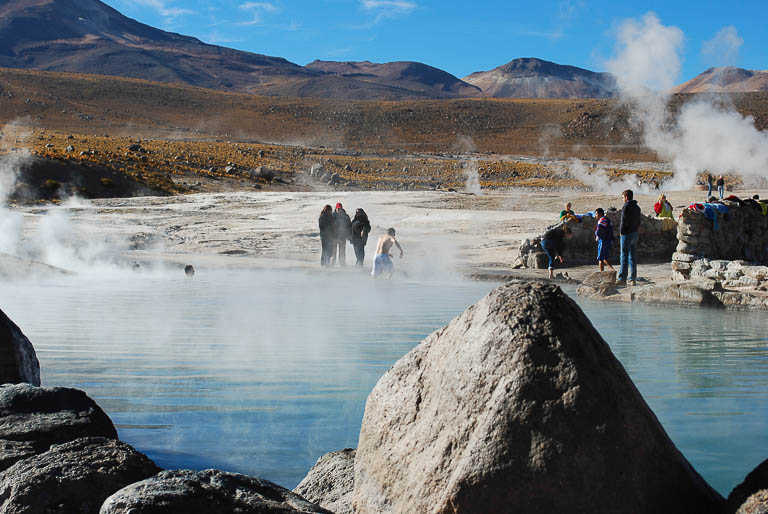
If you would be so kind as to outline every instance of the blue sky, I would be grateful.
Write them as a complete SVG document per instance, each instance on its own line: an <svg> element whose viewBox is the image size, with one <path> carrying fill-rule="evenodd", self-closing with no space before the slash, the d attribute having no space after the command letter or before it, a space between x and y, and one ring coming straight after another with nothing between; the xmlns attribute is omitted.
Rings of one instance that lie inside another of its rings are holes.
<svg viewBox="0 0 768 514"><path fill-rule="evenodd" d="M598 71L606 71L605 61L614 56L618 29L628 19L639 19L650 11L655 12L662 25L678 27L683 32L681 83L711 66L734 65L750 69L768 69L767 1L685 1L647 2L574 0L500 1L463 2L446 0L106 0L107 4L136 20L166 30L196 37L205 42L285 58L302 66L315 59L348 61L369 60L376 62L406 60L423 62L462 77L476 71L486 71L518 57L535 57Z"/></svg>

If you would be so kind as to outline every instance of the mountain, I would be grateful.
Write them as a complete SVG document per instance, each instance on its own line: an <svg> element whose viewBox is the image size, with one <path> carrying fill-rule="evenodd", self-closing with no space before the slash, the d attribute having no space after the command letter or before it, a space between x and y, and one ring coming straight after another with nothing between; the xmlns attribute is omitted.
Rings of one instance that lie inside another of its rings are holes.
<svg viewBox="0 0 768 514"><path fill-rule="evenodd" d="M361 81L370 82L422 92L437 97L478 97L484 95L479 87L467 83L444 71L422 63L406 61L383 63L373 63L369 61L355 62L344 62L316 60L306 65L307 69L333 75L350 78Z"/></svg>
<svg viewBox="0 0 768 514"><path fill-rule="evenodd" d="M614 96L616 91L615 79L611 74L594 72L573 66L562 65L535 58L519 58L486 72L476 72L462 79L482 89L485 96L501 98L606 98Z"/></svg>
<svg viewBox="0 0 768 514"><path fill-rule="evenodd" d="M156 29L128 18L98 0L0 0L0 66L43 70L88 73L138 78L156 81L184 83L197 86L228 90L245 90L275 77L308 77L314 75L302 67L281 58L249 53L203 43L197 39Z"/></svg>
<svg viewBox="0 0 768 514"><path fill-rule="evenodd" d="M443 72L430 68L433 72L422 71L430 67L414 63L401 69L401 80L394 71L379 79L350 76L305 68L282 58L246 52L204 43L195 38L163 31L130 19L98 0L0 0L0 67L108 75L184 84L228 91L248 92L262 95L348 99L402 100L420 98L456 98L465 90L474 94L474 88ZM441 73L453 79L441 84ZM429 83L419 83L420 73Z"/></svg>
<svg viewBox="0 0 768 514"><path fill-rule="evenodd" d="M748 70L735 67L715 67L707 70L690 80L672 89L672 93L739 92L761 92L768 91L768 71Z"/></svg>

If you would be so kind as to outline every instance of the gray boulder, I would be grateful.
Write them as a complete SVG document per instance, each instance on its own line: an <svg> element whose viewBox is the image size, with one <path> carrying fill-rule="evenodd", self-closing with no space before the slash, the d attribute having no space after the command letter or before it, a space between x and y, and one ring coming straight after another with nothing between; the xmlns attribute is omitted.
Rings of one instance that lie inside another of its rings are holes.
<svg viewBox="0 0 768 514"><path fill-rule="evenodd" d="M311 503L290 491L268 481L244 475L209 469L204 471L178 470L164 471L153 477L130 485L117 492L105 500L99 514L186 514L199 512L209 514L253 513L329 513L329 511Z"/></svg>
<svg viewBox="0 0 768 514"><path fill-rule="evenodd" d="M684 281L677 281L666 284L655 284L633 288L630 294L632 302L638 302L658 304L697 306L706 306L723 308L723 303L714 292L722 290L721 284L717 281L704 278L698 278Z"/></svg>
<svg viewBox="0 0 768 514"><path fill-rule="evenodd" d="M39 363L33 346L17 325L0 310L0 383L18 383L25 382L37 386L41 385Z"/></svg>
<svg viewBox="0 0 768 514"><path fill-rule="evenodd" d="M746 476L743 482L738 485L732 490L727 499L727 506L725 512L729 513L733 513L739 510L747 501L752 496L761 491L768 492L768 459L760 464ZM768 502L763 504L768 507ZM768 500L768 496L763 499Z"/></svg>
<svg viewBox="0 0 768 514"><path fill-rule="evenodd" d="M598 271L590 273L584 280L577 290L577 294L583 296L607 296L616 292L616 284L617 274L615 270L611 270L602 272Z"/></svg>
<svg viewBox="0 0 768 514"><path fill-rule="evenodd" d="M116 440L96 437L79 439L60 445L54 445L45 453L19 461L0 474L0 512L7 514L36 513L97 513L104 500L113 493L129 484L145 479L157 473L159 469L151 460L128 445Z"/></svg>
<svg viewBox="0 0 768 514"><path fill-rule="evenodd" d="M117 439L117 433L110 419L99 406L82 391L68 388L45 388L35 387L28 384L16 384L0 386L0 465L0 469L4 469L22 458L47 451L52 444L60 444L80 438L94 436Z"/></svg>
<svg viewBox="0 0 768 514"><path fill-rule="evenodd" d="M275 170L269 168L264 166L259 166L256 170L256 177L269 181L273 180L276 176Z"/></svg>
<svg viewBox="0 0 768 514"><path fill-rule="evenodd" d="M337 514L353 514L351 494L354 487L354 473L355 449L348 448L343 450L328 453L320 457L304 479L293 491L303 497Z"/></svg>
<svg viewBox="0 0 768 514"><path fill-rule="evenodd" d="M721 507L724 499L706 483L677 450L617 359L577 305L554 284L511 282L496 289L409 352L381 378L367 400L355 461L354 503L357 513L410 512L516 512L561 513L565 512L664 513L710 512Z"/></svg>

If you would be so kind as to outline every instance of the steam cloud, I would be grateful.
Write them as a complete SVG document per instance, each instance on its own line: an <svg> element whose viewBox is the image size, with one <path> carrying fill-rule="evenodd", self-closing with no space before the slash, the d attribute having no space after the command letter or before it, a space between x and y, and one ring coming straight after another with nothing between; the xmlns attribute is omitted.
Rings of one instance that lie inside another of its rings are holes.
<svg viewBox="0 0 768 514"><path fill-rule="evenodd" d="M462 165L464 171L464 175L466 179L465 184L465 191L471 193L478 195L482 195L480 183L480 179L476 160L471 160L469 161L465 161Z"/></svg>
<svg viewBox="0 0 768 514"><path fill-rule="evenodd" d="M80 235L71 220L69 213L71 208L80 206L79 200L75 198L66 199L60 206L51 206L43 216L25 218L24 214L8 208L9 202L16 188L20 175L20 171L31 158L31 154L24 146L25 140L34 133L30 128L22 123L11 122L3 127L0 142L0 252L24 259L31 259L72 271L92 272L97 270L114 269L114 256L127 245L122 242L110 242ZM33 220L37 222L30 230L28 222Z"/></svg>
<svg viewBox="0 0 768 514"><path fill-rule="evenodd" d="M768 177L768 136L756 129L753 118L742 116L729 104L710 97L699 98L683 106L676 122L670 122L668 114L669 89L677 82L680 71L680 58L684 37L680 29L663 25L655 14L650 11L639 20L627 20L621 25L618 36L616 57L607 62L606 68L618 77L618 83L624 98L633 105L642 125L645 144L663 159L673 163L674 178L664 184L665 189L690 189L696 184L697 174L705 171L715 174L735 174ZM727 29L708 43L709 52L716 53L715 45L724 45L726 54L741 45L734 37L734 32Z"/></svg>

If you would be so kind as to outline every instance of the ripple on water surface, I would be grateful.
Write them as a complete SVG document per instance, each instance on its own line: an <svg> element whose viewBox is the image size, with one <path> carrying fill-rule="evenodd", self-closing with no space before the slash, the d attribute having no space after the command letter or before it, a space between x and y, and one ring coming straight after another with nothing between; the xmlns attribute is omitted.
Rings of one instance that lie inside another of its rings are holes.
<svg viewBox="0 0 768 514"><path fill-rule="evenodd" d="M493 288L494 284L457 281L373 281L365 273L217 272L198 271L196 276L145 274L8 283L0 291L1 307L23 330L38 350L44 384L82 388L98 401L116 423L121 438L148 454L163 468L219 468L261 476L292 489L323 452L356 446L365 400L373 385L388 367L433 330L443 325ZM678 447L712 485L725 494L767 455L756 454L754 448L768 448L768 321L763 314L668 308L577 300L625 367Z"/></svg>

